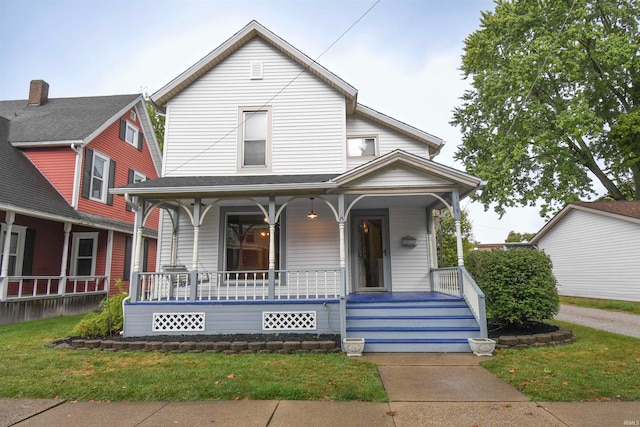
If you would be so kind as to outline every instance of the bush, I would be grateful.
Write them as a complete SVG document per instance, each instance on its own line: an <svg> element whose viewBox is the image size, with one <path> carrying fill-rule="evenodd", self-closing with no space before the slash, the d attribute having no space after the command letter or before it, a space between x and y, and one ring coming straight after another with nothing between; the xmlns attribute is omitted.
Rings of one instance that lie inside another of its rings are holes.
<svg viewBox="0 0 640 427"><path fill-rule="evenodd" d="M556 280L552 272L552 266L550 258L542 252L525 249L514 249L510 250L476 251L469 254L465 260L466 268L485 294L487 319L493 323L502 325L507 324L522 325L528 321L542 321L553 318L559 310L559 300L556 287Z"/></svg>
<svg viewBox="0 0 640 427"><path fill-rule="evenodd" d="M115 285L118 289L119 293L112 296L108 296L100 302L101 311L88 313L72 330L72 334L76 336L89 337L104 337L112 335L117 335L123 328L123 317L122 302L128 295L123 289L122 281L118 278Z"/></svg>

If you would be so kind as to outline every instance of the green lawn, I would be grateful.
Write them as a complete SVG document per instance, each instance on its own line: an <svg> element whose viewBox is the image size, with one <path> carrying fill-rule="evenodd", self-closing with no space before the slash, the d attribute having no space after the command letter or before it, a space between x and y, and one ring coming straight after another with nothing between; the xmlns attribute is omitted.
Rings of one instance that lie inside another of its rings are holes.
<svg viewBox="0 0 640 427"><path fill-rule="evenodd" d="M560 302L563 304L567 304L590 308L595 308L612 311L626 312L633 314L640 315L640 302L635 302L615 300L610 300L574 297L564 296L560 296Z"/></svg>
<svg viewBox="0 0 640 427"><path fill-rule="evenodd" d="M499 351L493 359L482 363L482 366L523 392L535 401L595 401L618 400L640 400L640 339L610 333L563 322L553 322L570 328L576 337L576 342L569 345L547 348L538 348Z"/></svg>
<svg viewBox="0 0 640 427"><path fill-rule="evenodd" d="M329 400L355 400L384 402L388 400L374 364L349 358L342 354L306 355L265 355L177 354L146 352L103 352L95 350L59 350L45 347L50 341L66 336L82 316L73 316L25 323L0 327L0 397L31 398L57 398L71 400L121 401L179 401L217 399L228 400L238 399Z"/></svg>

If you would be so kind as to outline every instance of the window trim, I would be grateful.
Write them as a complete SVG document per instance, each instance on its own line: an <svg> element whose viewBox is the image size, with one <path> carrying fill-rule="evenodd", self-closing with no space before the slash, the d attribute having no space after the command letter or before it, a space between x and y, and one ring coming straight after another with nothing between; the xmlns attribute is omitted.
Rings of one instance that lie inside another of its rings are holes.
<svg viewBox="0 0 640 427"><path fill-rule="evenodd" d="M27 227L14 224L12 225L11 234L16 233L18 237L15 257L16 256L15 270L12 275L10 271L8 273L9 276L22 276L24 257ZM3 223L0 226L0 266L2 262L4 253L4 239L7 228L7 224Z"/></svg>
<svg viewBox="0 0 640 427"><path fill-rule="evenodd" d="M107 203L107 197L109 186L109 182L111 163L111 159L107 156L93 149L93 155L90 174L89 191L89 199L92 200L104 203ZM105 161L105 168L103 172L102 182L101 197L97 198L93 196L94 184L94 172L96 156L100 158Z"/></svg>
<svg viewBox="0 0 640 427"><path fill-rule="evenodd" d="M271 106L260 106L256 107L248 106L242 106L238 108L237 147L237 170L244 172L259 172L270 171L272 167L272 110ZM267 116L267 123L265 147L265 165L244 165L244 114L252 112L265 112Z"/></svg>
<svg viewBox="0 0 640 427"><path fill-rule="evenodd" d="M218 257L218 267L219 271L226 271L227 259L227 219L229 215L263 215L263 212L254 208L246 206L224 206L220 208L219 217L219 221L218 246L219 250ZM286 216L283 212L279 219L276 229L279 237L276 241L276 270L284 269L286 265Z"/></svg>
<svg viewBox="0 0 640 427"><path fill-rule="evenodd" d="M124 141L133 146L138 149L138 140L140 131L138 127L136 125L125 119L124 122L125 122ZM130 127L132 129L134 133L133 137L133 141L128 141L127 138L127 132Z"/></svg>
<svg viewBox="0 0 640 427"><path fill-rule="evenodd" d="M348 135L346 139L346 152L347 158L352 159L371 159L379 157L380 153L379 146L379 139L377 134L363 134L361 135L358 134L354 135ZM349 154L349 141L355 139L374 139L374 155L366 155L354 156Z"/></svg>
<svg viewBox="0 0 640 427"><path fill-rule="evenodd" d="M70 270L70 276L77 276L77 268L79 245L79 241L82 239L93 239L91 274L88 276L95 276L95 273L97 261L97 251L99 236L99 232L74 232L72 238L72 252Z"/></svg>

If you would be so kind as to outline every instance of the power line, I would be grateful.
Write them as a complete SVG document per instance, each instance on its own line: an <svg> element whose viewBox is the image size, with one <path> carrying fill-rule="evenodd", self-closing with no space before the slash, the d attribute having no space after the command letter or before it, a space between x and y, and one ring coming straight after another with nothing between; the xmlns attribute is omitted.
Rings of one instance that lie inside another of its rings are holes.
<svg viewBox="0 0 640 427"><path fill-rule="evenodd" d="M267 106L284 91L304 73L309 70L312 65L317 63L318 60L337 43L363 19L381 0L376 0L360 17L347 28L344 32L313 60L307 65L294 77L265 103L260 106L257 110L263 109ZM243 116L243 120L225 134L199 153L169 171L165 171L164 175L174 172L198 158L207 152L238 129L245 123L246 120ZM258 112L259 111L254 111L249 117Z"/></svg>

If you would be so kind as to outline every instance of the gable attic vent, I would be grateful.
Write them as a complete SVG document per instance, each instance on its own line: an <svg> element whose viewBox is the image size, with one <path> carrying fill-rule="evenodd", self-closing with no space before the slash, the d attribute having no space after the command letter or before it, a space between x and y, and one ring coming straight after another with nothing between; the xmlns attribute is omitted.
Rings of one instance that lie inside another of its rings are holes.
<svg viewBox="0 0 640 427"><path fill-rule="evenodd" d="M263 77L263 62L261 61L253 61L251 62L250 63L250 79L262 79Z"/></svg>
<svg viewBox="0 0 640 427"><path fill-rule="evenodd" d="M136 121L136 112L133 110L131 110L130 113L130 118L132 121Z"/></svg>

